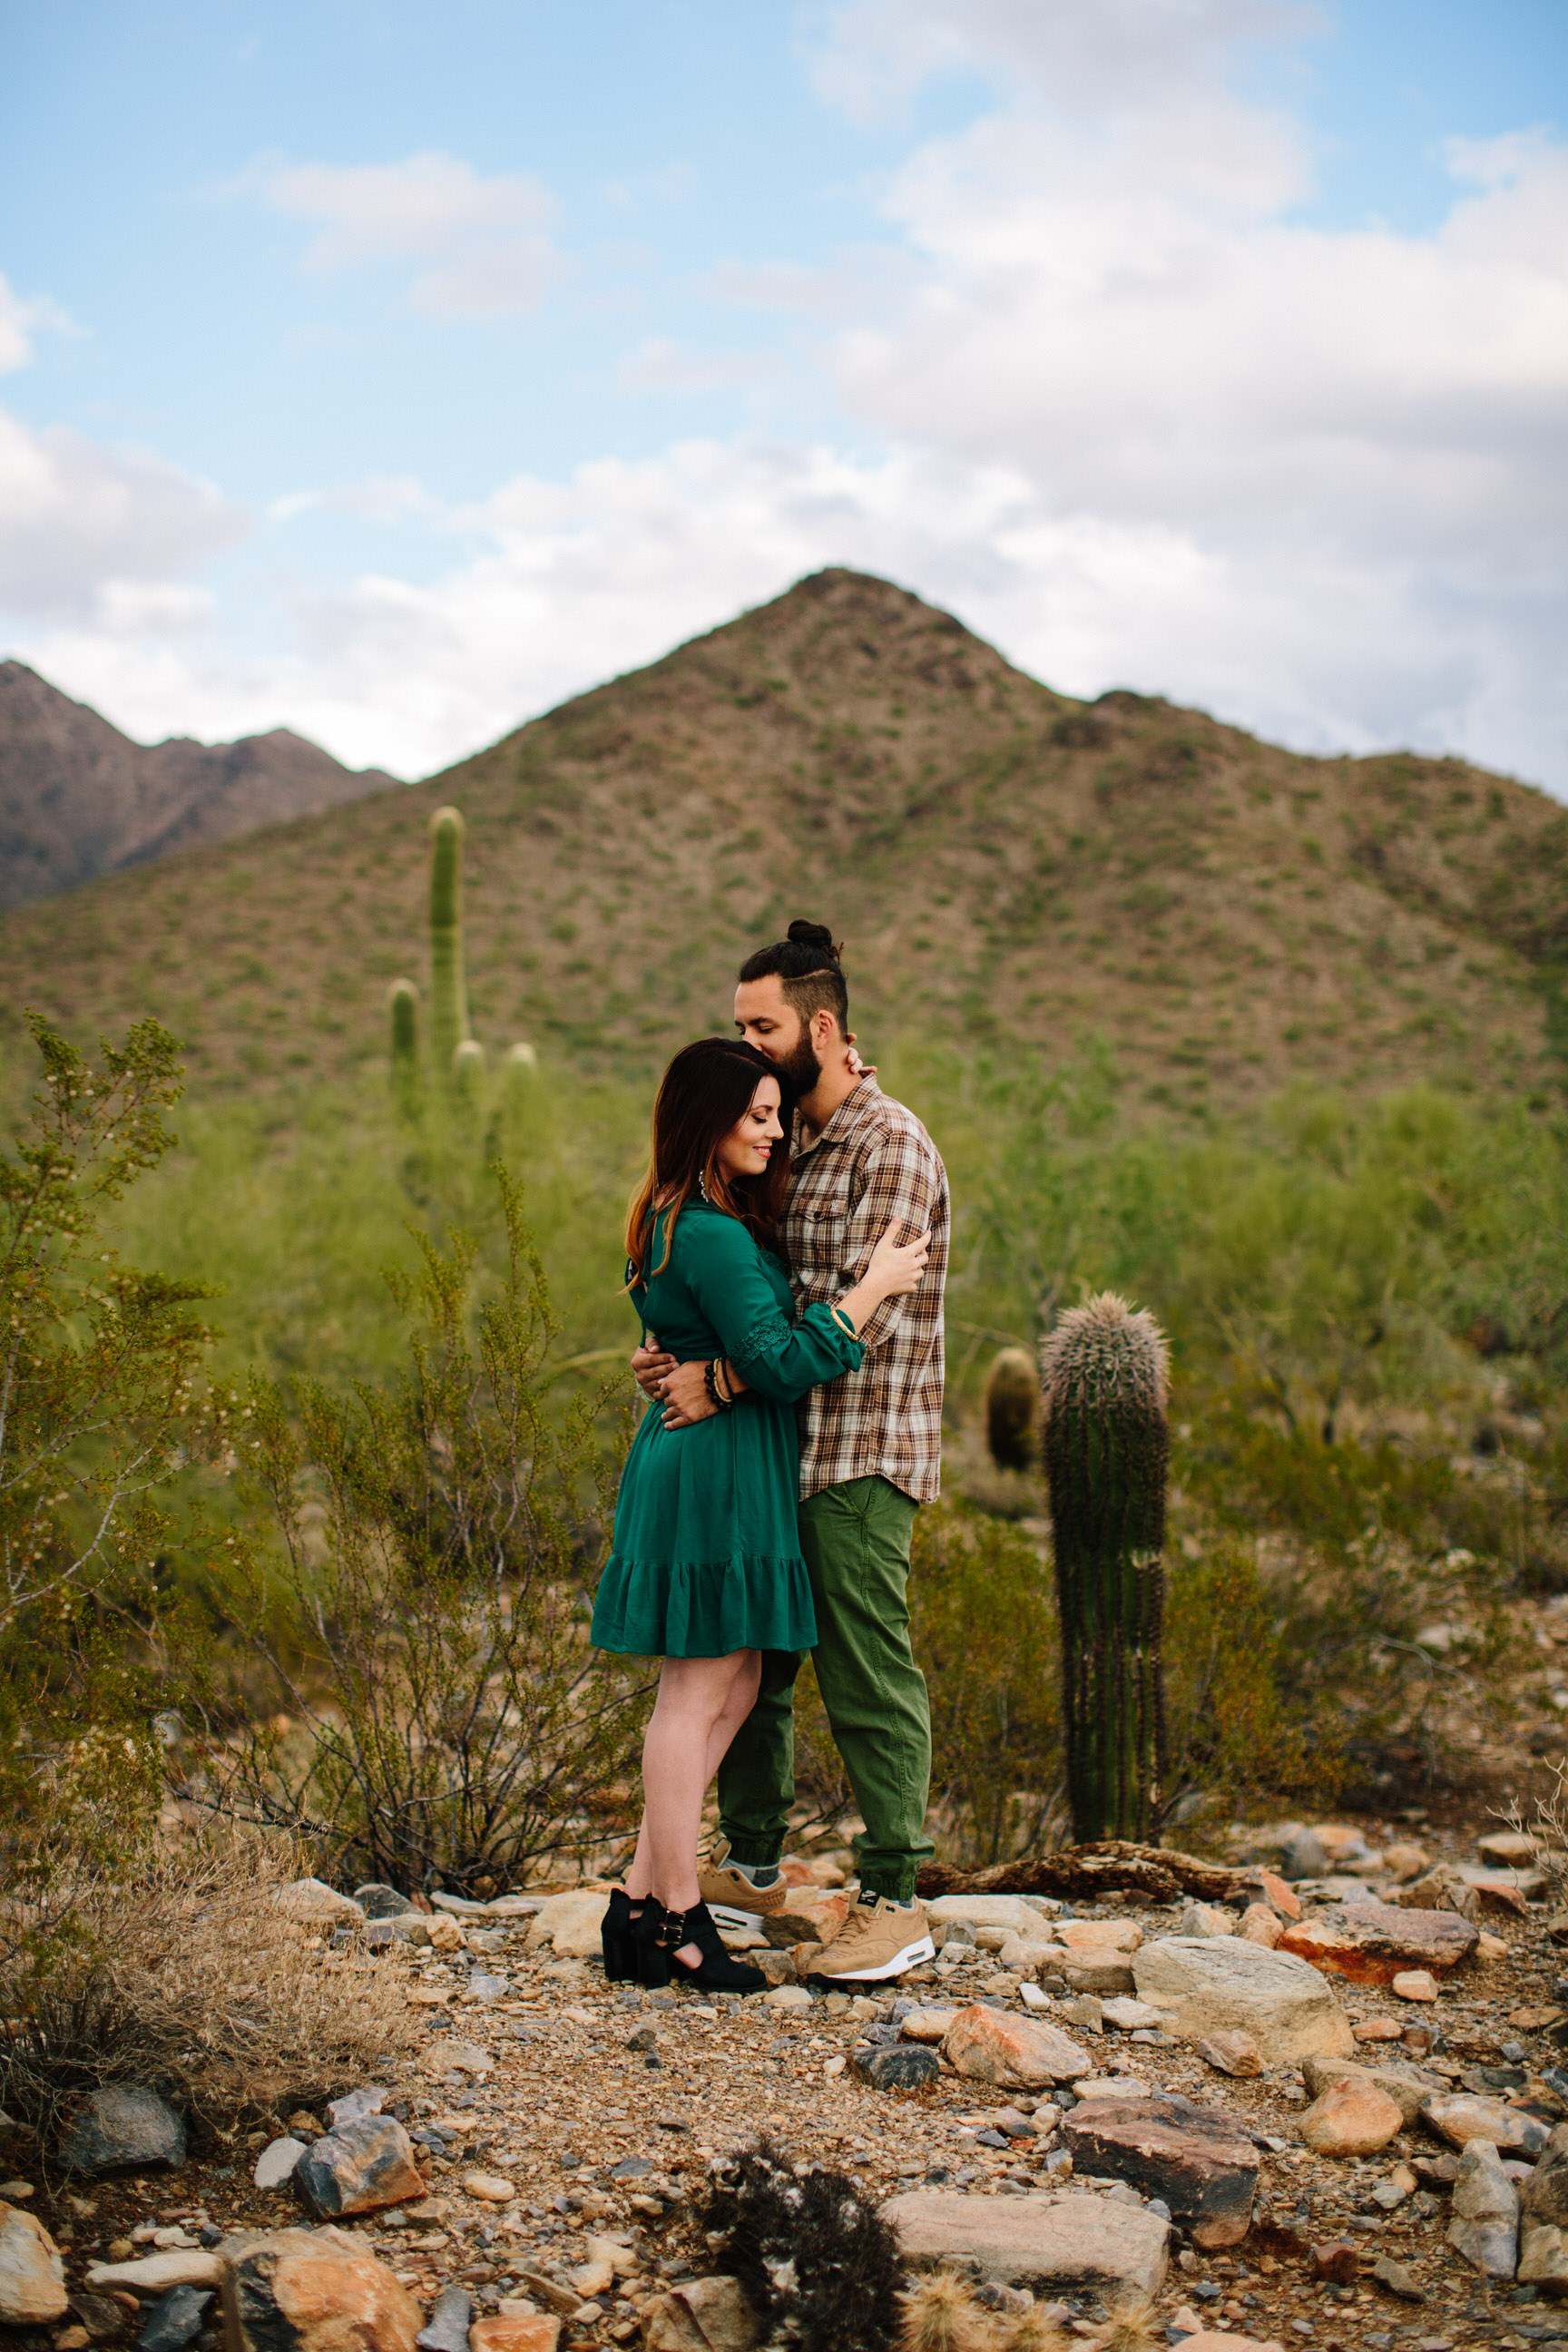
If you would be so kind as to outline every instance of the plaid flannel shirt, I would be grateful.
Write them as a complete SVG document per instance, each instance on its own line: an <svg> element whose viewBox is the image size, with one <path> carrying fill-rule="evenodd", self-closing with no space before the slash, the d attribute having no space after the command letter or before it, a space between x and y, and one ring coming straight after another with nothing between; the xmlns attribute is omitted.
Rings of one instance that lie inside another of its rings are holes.
<svg viewBox="0 0 1568 2352"><path fill-rule="evenodd" d="M929 1227L931 1244L926 1274L916 1292L881 1302L861 1328L868 1353L860 1369L810 1390L798 1405L801 1497L849 1480L878 1474L919 1503L938 1496L944 1356L942 1298L949 1244L950 1213L945 1170L929 1134L910 1111L885 1096L868 1076L844 1100L812 1142L795 1149L780 1239L798 1304L831 1304L861 1276L878 1238L897 1220L902 1241Z"/></svg>

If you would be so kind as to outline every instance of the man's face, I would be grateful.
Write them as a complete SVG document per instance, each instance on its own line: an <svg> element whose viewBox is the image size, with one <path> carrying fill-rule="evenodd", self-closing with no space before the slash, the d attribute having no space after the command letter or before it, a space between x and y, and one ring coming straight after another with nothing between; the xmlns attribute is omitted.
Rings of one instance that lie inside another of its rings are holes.
<svg viewBox="0 0 1568 2352"><path fill-rule="evenodd" d="M785 999L780 976L772 973L759 980L739 983L734 999L734 1019L742 1039L775 1063L786 1076L797 1096L808 1095L819 1080L822 1066L808 1029Z"/></svg>

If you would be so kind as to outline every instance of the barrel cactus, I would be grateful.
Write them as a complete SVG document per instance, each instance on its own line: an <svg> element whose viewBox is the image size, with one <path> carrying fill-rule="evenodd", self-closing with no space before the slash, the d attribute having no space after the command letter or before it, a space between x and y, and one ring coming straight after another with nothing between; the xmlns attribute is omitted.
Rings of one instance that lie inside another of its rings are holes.
<svg viewBox="0 0 1568 2352"><path fill-rule="evenodd" d="M1107 1291L1062 1314L1042 1349L1044 1459L1049 1491L1061 1634L1064 1728L1069 1803L1077 1839L1146 1838L1158 1824L1165 1748L1161 1648L1163 1587L1162 1564L1168 1454L1168 1345L1154 1318Z"/></svg>
<svg viewBox="0 0 1568 2352"><path fill-rule="evenodd" d="M464 964L462 914L462 854L464 824L460 812L449 806L437 810L431 821L432 849L429 912L431 963L431 1057L433 1069L447 1081L456 1078L458 1050L470 1035Z"/></svg>
<svg viewBox="0 0 1568 2352"><path fill-rule="evenodd" d="M1026 1471L1035 1459L1037 1376L1035 1362L1024 1349L1012 1347L1002 1349L992 1363L984 1391L987 1444L994 1462L999 1468Z"/></svg>

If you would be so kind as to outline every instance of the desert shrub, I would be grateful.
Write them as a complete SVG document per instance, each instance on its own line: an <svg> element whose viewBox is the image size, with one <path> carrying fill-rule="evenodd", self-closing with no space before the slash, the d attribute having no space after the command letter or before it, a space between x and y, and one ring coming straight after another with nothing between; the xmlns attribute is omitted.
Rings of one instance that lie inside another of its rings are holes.
<svg viewBox="0 0 1568 2352"><path fill-rule="evenodd" d="M1254 1546L1232 1536L1220 1538L1191 1559L1179 1554L1167 1562L1164 1654L1169 1770L1163 1800L1166 1819L1225 1821L1263 1795L1326 1802L1333 1793L1340 1775L1339 1728L1332 1713L1315 1705L1316 1689L1288 1666L1289 1618L1259 1572Z"/></svg>
<svg viewBox="0 0 1568 2352"><path fill-rule="evenodd" d="M895 2231L847 2176L823 2166L797 2171L765 2140L755 2149L721 2161L698 2216L699 2228L723 2271L737 2279L771 2341L786 2340L805 2352L892 2352L899 2340L903 2263Z"/></svg>
<svg viewBox="0 0 1568 2352"><path fill-rule="evenodd" d="M237 1566L226 1587L245 1675L243 1709L213 1680L202 1696L209 1736L190 1790L207 1804L309 1839L327 1875L487 1895L519 1883L545 1857L584 1853L619 1817L624 1765L638 1737L650 1684L634 1664L587 1647L592 1595L625 1434L605 1429L602 1398L557 1404L549 1355L558 1327L514 1186L497 1171L509 1249L501 1280L475 1306L473 1243L459 1234L446 1250L421 1235L419 1272L387 1276L407 1330L405 1369L383 1384L357 1383L346 1397L303 1379L290 1391L253 1381L243 1482L270 1525L234 1549Z"/></svg>
<svg viewBox="0 0 1568 2352"><path fill-rule="evenodd" d="M245 1832L165 1841L145 1838L113 1867L102 1858L108 1834L87 1834L61 1864L47 1907L21 1906L0 1977L0 2000L10 2031L0 2042L0 2106L38 2128L47 2147L63 2109L79 2094L121 2082L155 2086L188 2113L216 2126L239 2114L345 2087L411 2045L406 2002L391 1961L316 1948L321 1938L278 1900L301 1863L287 1847Z"/></svg>

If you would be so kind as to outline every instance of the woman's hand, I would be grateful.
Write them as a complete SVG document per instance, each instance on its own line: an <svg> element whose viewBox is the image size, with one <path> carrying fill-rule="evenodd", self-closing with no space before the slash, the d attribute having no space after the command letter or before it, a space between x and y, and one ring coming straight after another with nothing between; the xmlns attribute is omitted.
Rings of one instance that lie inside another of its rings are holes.
<svg viewBox="0 0 1568 2352"><path fill-rule="evenodd" d="M925 1270L930 1246L929 1230L917 1235L913 1241L902 1244L895 1238L900 1227L891 1223L876 1244L860 1286L882 1298L905 1295L916 1289Z"/></svg>
<svg viewBox="0 0 1568 2352"><path fill-rule="evenodd" d="M687 1427L715 1413L719 1409L706 1392L706 1363L699 1359L679 1365L664 1378L662 1385L663 1423L668 1428Z"/></svg>

